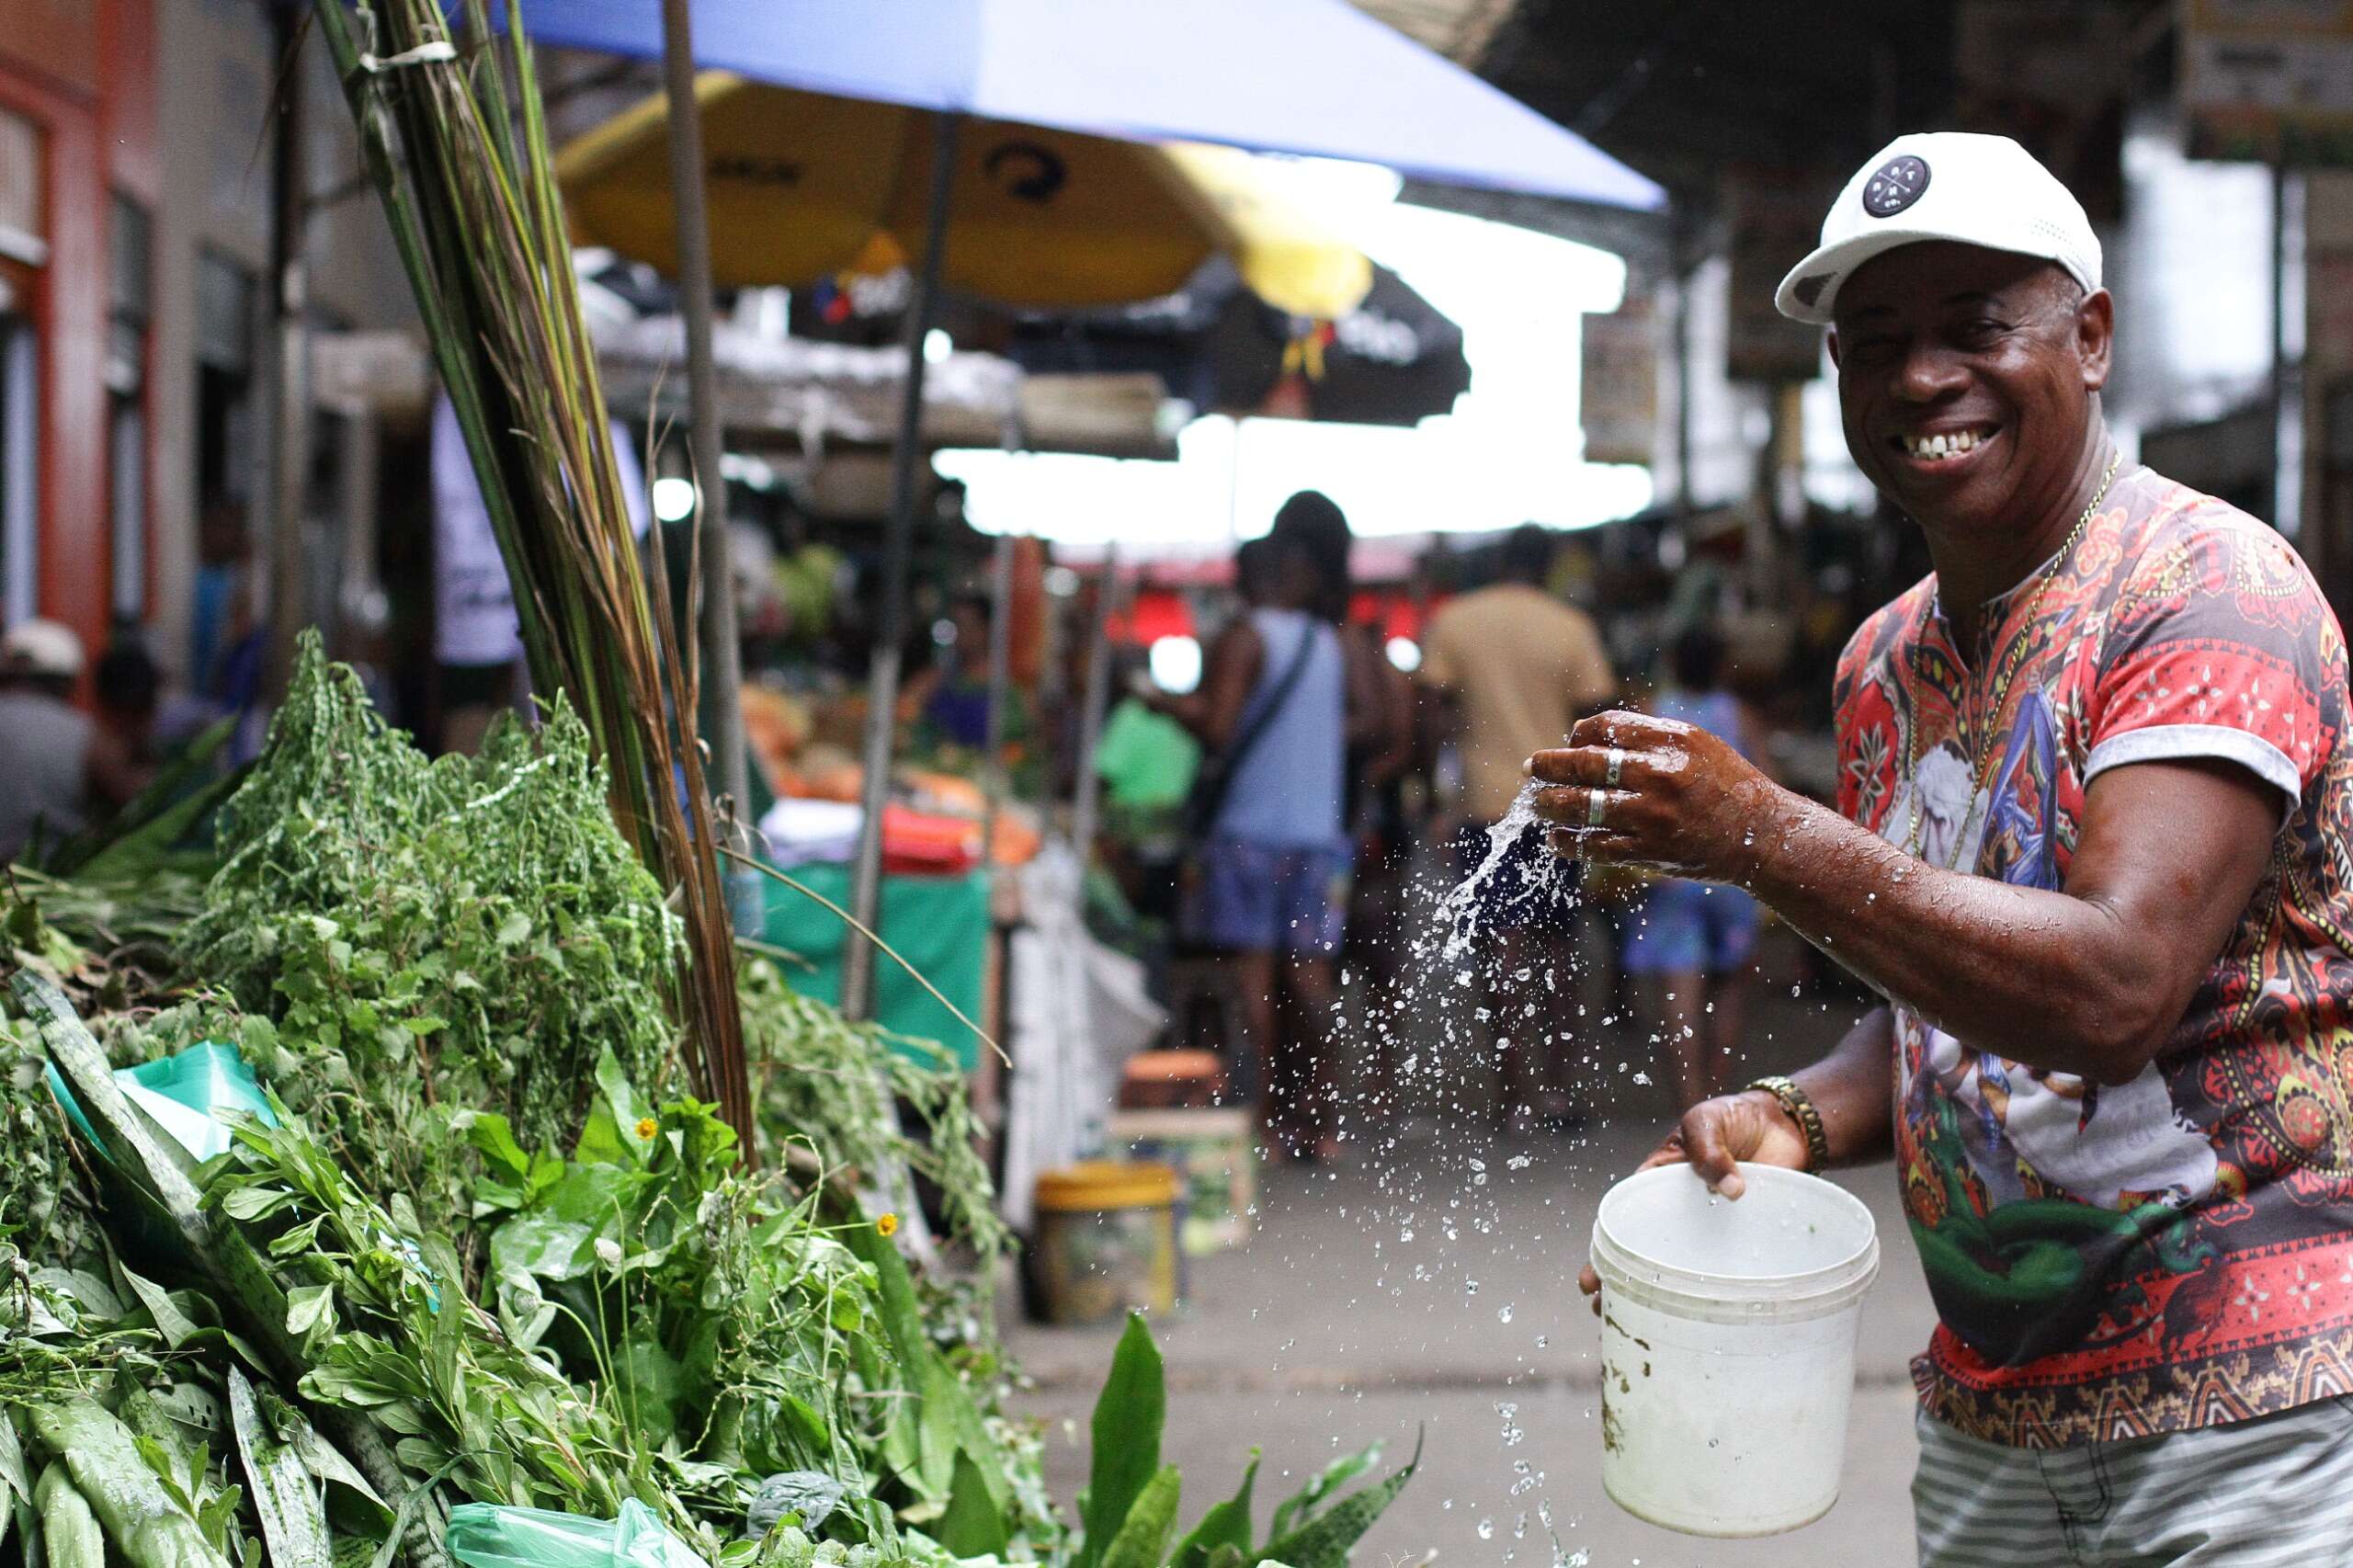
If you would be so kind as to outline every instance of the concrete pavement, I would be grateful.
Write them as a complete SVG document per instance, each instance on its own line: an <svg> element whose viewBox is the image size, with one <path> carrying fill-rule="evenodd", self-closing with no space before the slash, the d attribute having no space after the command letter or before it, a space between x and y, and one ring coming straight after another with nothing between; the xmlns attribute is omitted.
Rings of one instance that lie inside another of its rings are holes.
<svg viewBox="0 0 2353 1568"><path fill-rule="evenodd" d="M1842 1500L1824 1520L1783 1537L1744 1542L1689 1539L1638 1522L1608 1502L1598 1483L1597 1325L1574 1288L1599 1194L1651 1144L1665 1108L1655 1065L1629 1051L1621 1075L1615 1034L1602 1035L1594 1068L1617 1089L1618 1112L1586 1134L1537 1133L1506 1141L1434 1119L1372 1117L1374 1140L1337 1168L1275 1170L1265 1184L1258 1232L1247 1246L1192 1264L1188 1303L1155 1328L1169 1368L1168 1459L1185 1472L1184 1526L1232 1490L1252 1444L1264 1449L1259 1516L1336 1455L1379 1440L1396 1463L1426 1435L1423 1469L1357 1554L1358 1563L1555 1563L1859 1568L1913 1560L1908 1486L1915 1453L1908 1359L1924 1345L1933 1315L1885 1167L1840 1178L1873 1208L1883 1246L1882 1276L1866 1304ZM1085 1480L1085 1423L1113 1346L1111 1332L1017 1326L1009 1337L1037 1385L1022 1406L1055 1424L1048 1449L1055 1495L1068 1499ZM1761 1011L1745 1074L1775 1070L1817 1055L1844 1020L1818 1005L1787 1000ZM1405 1099L1422 1111L1456 1098L1463 1062Z"/></svg>

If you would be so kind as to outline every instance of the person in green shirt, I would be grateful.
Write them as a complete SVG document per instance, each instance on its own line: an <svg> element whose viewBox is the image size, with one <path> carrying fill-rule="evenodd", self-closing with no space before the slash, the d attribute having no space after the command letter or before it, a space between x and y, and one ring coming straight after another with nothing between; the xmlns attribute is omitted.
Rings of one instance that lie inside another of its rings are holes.
<svg viewBox="0 0 2353 1568"><path fill-rule="evenodd" d="M1147 698L1132 688L1111 710L1098 743L1096 766L1113 807L1144 814L1173 812L1182 804L1190 791L1201 755L1199 744L1177 720L1152 707ZM1131 675L1131 683L1145 678L1139 668Z"/></svg>

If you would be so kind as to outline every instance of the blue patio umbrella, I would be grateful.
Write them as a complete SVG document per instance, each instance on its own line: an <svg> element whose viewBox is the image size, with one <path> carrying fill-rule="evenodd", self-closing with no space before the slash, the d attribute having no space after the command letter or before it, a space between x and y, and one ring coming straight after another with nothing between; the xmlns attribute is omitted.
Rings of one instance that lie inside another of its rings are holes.
<svg viewBox="0 0 2353 1568"><path fill-rule="evenodd" d="M852 912L870 927L879 907L881 808L886 795L912 528L925 338L932 324L958 122L967 115L1142 141L1189 141L1373 163L1429 180L1652 210L1665 205L1660 187L1492 86L1340 0L563 0L523 7L525 24L538 42L649 59L664 57L666 30L674 102L691 102L691 64L815 92L900 104L938 112L926 242L905 324L909 358L896 449L865 756L865 817ZM684 266L706 259L699 191L679 190L680 227L698 230L697 243L679 246ZM870 953L859 943L844 982L844 1004L860 1014L870 994ZM716 460L715 417L696 396L697 452ZM682 150L700 147L691 114L679 139ZM687 279L690 308L708 285Z"/></svg>
<svg viewBox="0 0 2353 1568"><path fill-rule="evenodd" d="M806 90L1140 141L1193 141L1373 163L1429 180L1649 210L1664 205L1661 187L1491 85L1341 0L689 0L696 64ZM657 0L563 0L522 6L525 24L538 41L651 59L663 51L662 7Z"/></svg>

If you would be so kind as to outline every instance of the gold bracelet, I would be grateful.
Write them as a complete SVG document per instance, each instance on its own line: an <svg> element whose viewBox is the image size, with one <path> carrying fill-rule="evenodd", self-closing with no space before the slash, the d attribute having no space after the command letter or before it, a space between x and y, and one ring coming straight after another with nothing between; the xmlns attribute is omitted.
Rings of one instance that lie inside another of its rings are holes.
<svg viewBox="0 0 2353 1568"><path fill-rule="evenodd" d="M1774 1074L1761 1077L1745 1085L1745 1090L1762 1090L1771 1095L1801 1130L1806 1145L1807 1172L1820 1172L1830 1164L1826 1132L1818 1108L1805 1090L1786 1075Z"/></svg>

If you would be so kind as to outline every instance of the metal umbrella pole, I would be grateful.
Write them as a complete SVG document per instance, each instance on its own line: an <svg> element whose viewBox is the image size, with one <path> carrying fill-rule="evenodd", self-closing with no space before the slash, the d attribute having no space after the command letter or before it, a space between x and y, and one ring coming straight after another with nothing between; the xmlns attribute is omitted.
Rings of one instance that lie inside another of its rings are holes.
<svg viewBox="0 0 2353 1568"><path fill-rule="evenodd" d="M1090 634L1090 653L1082 721L1072 835L1082 869L1090 862L1099 815L1100 782L1096 765L1109 698L1109 622L1120 610L1121 587L1117 548L1114 544L1106 551Z"/></svg>
<svg viewBox="0 0 2353 1568"><path fill-rule="evenodd" d="M701 595L701 728L710 745L713 777L737 813L748 809L748 771L741 703L741 654L722 452L722 439L711 338L713 302L702 136L688 0L664 0L664 61L680 294L687 348L690 447L698 490L696 522ZM726 873L732 918L739 934L756 935L763 923L764 888L756 873L732 863Z"/></svg>
<svg viewBox="0 0 2353 1568"><path fill-rule="evenodd" d="M271 418L266 465L268 608L263 687L268 702L282 700L291 675L299 634L315 608L307 604L303 528L312 427L306 222L307 73L300 57L303 21L300 7L287 4L274 8L277 55L285 65L273 139L270 377L267 403Z"/></svg>
<svg viewBox="0 0 2353 1568"><path fill-rule="evenodd" d="M851 915L869 930L879 930L883 816L887 805L915 507L927 337L934 321L961 114L945 111L933 116L933 155L924 244L904 325L905 369L899 426L892 455L891 507L884 544L884 575L869 682L870 708L864 739L862 818L852 892ZM852 1020L872 1017L875 955L871 943L854 937L845 944L841 1007Z"/></svg>
<svg viewBox="0 0 2353 1568"><path fill-rule="evenodd" d="M1015 561L1015 540L1009 533L997 537L993 556L989 635L988 704L985 722L983 836L983 865L993 867L997 819L1009 789L1004 754L1010 681L1011 631L1011 604Z"/></svg>

